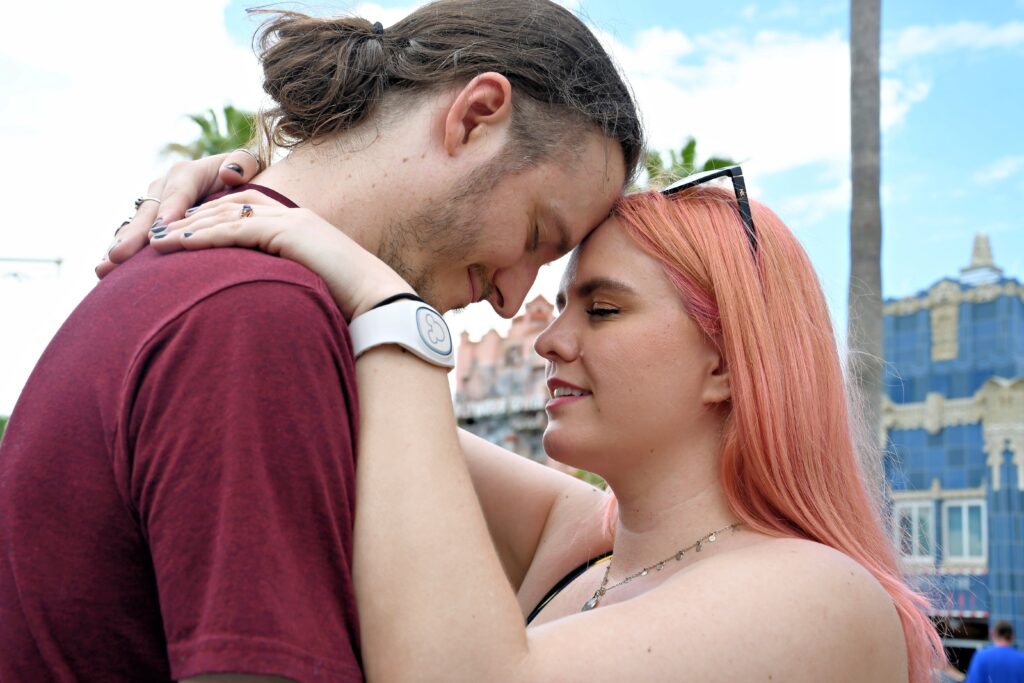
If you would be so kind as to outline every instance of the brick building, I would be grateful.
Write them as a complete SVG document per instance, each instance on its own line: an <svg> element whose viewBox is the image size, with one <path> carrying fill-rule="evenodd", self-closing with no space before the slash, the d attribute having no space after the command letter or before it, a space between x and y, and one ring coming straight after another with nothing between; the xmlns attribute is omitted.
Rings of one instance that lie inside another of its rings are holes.
<svg viewBox="0 0 1024 683"><path fill-rule="evenodd" d="M526 304L524 313L513 319L509 332L504 338L492 329L477 342L471 342L467 333L462 333L457 354L455 407L459 425L469 431L519 454L543 463L548 461L541 442L546 423L544 407L548 399L545 375L545 360L532 350L535 339L553 319L553 306L541 296Z"/></svg>

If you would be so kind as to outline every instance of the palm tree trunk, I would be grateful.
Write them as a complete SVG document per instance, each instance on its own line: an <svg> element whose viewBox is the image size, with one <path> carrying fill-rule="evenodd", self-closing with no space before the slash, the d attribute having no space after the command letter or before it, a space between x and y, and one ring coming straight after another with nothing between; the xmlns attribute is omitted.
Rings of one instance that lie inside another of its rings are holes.
<svg viewBox="0 0 1024 683"><path fill-rule="evenodd" d="M851 264L848 305L848 364L852 395L859 405L863 418L865 444L861 452L862 466L869 491L880 503L884 487L881 443L882 342L883 316L881 293L880 123L880 84L879 61L880 39L880 0L851 0L850 52L851 56L851 159L852 193L850 234Z"/></svg>

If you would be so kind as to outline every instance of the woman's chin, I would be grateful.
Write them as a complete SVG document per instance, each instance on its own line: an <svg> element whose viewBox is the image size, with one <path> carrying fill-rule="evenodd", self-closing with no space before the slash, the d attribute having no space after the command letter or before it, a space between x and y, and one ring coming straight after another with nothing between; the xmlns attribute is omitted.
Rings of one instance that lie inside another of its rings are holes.
<svg viewBox="0 0 1024 683"><path fill-rule="evenodd" d="M601 446L601 439L594 439L593 435L577 430L571 430L562 425L549 423L544 433L543 440L544 449L548 457L572 468L594 471L607 456L607 445Z"/></svg>

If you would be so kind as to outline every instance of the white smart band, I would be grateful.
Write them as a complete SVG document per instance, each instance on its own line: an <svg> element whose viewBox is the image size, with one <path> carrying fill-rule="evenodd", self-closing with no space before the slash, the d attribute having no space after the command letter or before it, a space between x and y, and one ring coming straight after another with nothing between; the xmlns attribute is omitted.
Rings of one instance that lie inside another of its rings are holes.
<svg viewBox="0 0 1024 683"><path fill-rule="evenodd" d="M449 369L454 367L454 349L451 335L446 323L438 312L426 303L408 299L400 299L372 309L356 317L348 326L356 358L369 349L382 345L393 344L401 346L429 363Z"/></svg>

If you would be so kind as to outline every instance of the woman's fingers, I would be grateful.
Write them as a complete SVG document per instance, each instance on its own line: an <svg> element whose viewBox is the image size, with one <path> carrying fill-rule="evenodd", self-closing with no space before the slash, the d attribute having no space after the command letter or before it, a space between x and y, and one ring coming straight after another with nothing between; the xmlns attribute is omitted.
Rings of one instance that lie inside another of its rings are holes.
<svg viewBox="0 0 1024 683"><path fill-rule="evenodd" d="M251 203L219 200L204 205L184 219L171 224L167 231L152 235L150 242L157 251L168 253L182 249L190 250L229 246L258 248L269 253L278 253L279 245L275 245L274 238L284 230L287 209L277 204L259 204L258 212ZM226 200L244 196L246 192L222 198ZM243 210L248 207L252 214L243 218Z"/></svg>
<svg viewBox="0 0 1024 683"><path fill-rule="evenodd" d="M279 202L256 190L246 190L223 196L188 210L187 209L184 219L173 221L168 224L171 230L176 230L189 224L188 219L198 213L204 213L218 209L223 206L232 206L239 210L242 205L247 204L254 206L264 206L284 208Z"/></svg>
<svg viewBox="0 0 1024 683"><path fill-rule="evenodd" d="M219 170L219 177L225 186L235 186L249 181L260 171L260 164L257 158L251 153L245 150L239 149L228 154Z"/></svg>
<svg viewBox="0 0 1024 683"><path fill-rule="evenodd" d="M96 270L97 277L102 278L119 264L134 255L147 243L150 229L163 225L183 217L185 210L194 205L201 197L217 191L223 187L218 175L219 170L227 155L221 154L198 160L175 163L166 177L152 181L145 196L154 198L160 201L146 201L141 204L133 217L119 228L113 242Z"/></svg>
<svg viewBox="0 0 1024 683"><path fill-rule="evenodd" d="M146 231L139 227L154 219L159 211L161 202L153 199L159 200L163 192L165 178L161 178L150 183L145 195L140 198L141 202L133 215L126 220L115 230L113 240L109 246L100 263L95 269L96 275L101 279L110 272L119 264L135 253L146 244Z"/></svg>

